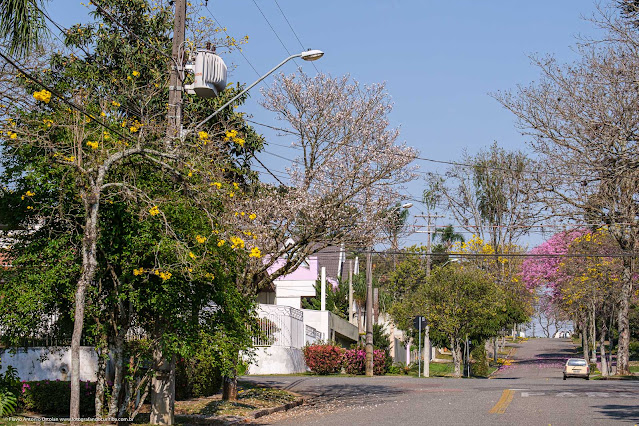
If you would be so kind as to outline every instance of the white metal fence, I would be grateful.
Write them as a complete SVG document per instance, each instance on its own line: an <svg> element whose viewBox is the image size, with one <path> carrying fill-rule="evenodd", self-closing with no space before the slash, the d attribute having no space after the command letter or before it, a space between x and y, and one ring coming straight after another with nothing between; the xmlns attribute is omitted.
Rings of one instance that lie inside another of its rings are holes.
<svg viewBox="0 0 639 426"><path fill-rule="evenodd" d="M323 333L310 326L306 325L305 326L305 343L307 344L311 344L324 340L324 338Z"/></svg>
<svg viewBox="0 0 639 426"><path fill-rule="evenodd" d="M261 337L253 339L255 346L276 346L300 348L305 344L305 330L303 322L303 312L298 309L286 306L270 305L261 304L258 309L258 314L260 318L260 326L263 333Z"/></svg>

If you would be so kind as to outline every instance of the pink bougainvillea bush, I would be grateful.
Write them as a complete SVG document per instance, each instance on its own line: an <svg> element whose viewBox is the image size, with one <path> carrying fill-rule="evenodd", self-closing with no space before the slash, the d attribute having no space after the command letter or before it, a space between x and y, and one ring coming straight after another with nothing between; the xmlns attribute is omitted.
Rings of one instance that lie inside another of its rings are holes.
<svg viewBox="0 0 639 426"><path fill-rule="evenodd" d="M344 369L347 374L365 374L365 365L366 355L365 348L358 348L345 351L344 356ZM373 355L373 371L374 375L382 375L386 374L388 367L388 354L383 350L374 350Z"/></svg>
<svg viewBox="0 0 639 426"><path fill-rule="evenodd" d="M307 366L313 373L323 375L337 373L341 371L343 360L344 349L338 346L331 344L316 344L304 346L303 350L304 358Z"/></svg>

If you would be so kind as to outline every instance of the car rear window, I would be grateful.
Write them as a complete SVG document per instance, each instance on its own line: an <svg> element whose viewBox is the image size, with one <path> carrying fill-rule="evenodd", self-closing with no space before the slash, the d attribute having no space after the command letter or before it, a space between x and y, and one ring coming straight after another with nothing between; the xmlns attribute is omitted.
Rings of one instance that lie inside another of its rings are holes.
<svg viewBox="0 0 639 426"><path fill-rule="evenodd" d="M568 360L568 365L571 366L586 366L587 364L585 360L579 359L570 359L572 360Z"/></svg>

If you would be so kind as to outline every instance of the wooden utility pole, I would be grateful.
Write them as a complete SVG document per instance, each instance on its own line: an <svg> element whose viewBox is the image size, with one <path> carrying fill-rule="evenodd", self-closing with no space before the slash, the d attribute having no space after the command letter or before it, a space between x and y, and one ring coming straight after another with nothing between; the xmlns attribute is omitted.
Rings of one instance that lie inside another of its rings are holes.
<svg viewBox="0 0 639 426"><path fill-rule="evenodd" d="M172 60L169 64L170 78L166 139L169 146L175 143L175 139L180 136L182 125L183 64L180 58L180 51L185 39L186 0L175 0L174 28L172 46ZM151 407L150 424L172 425L174 421L175 387L175 359L168 360L159 346L153 350L153 366L155 373L151 382ZM158 334L162 334L162 330L157 330Z"/></svg>
<svg viewBox="0 0 639 426"><path fill-rule="evenodd" d="M372 248L369 248L366 257L366 274L367 286L366 309L366 376L373 376L373 299L372 276Z"/></svg>
<svg viewBox="0 0 639 426"><path fill-rule="evenodd" d="M175 5L174 28L172 46L172 60L170 64L170 80L167 121L168 121L166 136L169 141L180 136L182 124L182 110L183 82L182 82L184 66L181 62L179 53L185 40L186 0L175 0Z"/></svg>

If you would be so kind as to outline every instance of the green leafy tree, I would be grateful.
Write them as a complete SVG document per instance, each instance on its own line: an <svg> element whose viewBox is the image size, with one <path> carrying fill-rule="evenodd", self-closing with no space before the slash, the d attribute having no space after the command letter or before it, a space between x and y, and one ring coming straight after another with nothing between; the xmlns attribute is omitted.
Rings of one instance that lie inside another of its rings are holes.
<svg viewBox="0 0 639 426"><path fill-rule="evenodd" d="M243 349L248 345L252 304L243 302L235 286L236 264L250 255L259 257L259 250L241 232L250 232L248 218L243 224L232 220L235 200L241 197L242 189L253 177L247 169L249 159L262 141L231 108L201 131L177 143L165 140L166 66L172 20L170 8L155 8L141 1L110 1L108 13L100 7L92 13L97 22L75 26L65 33L65 45L88 53L83 57L56 52L47 53L49 67L32 72L35 78L62 95L66 102L34 82L30 75L9 69L25 100L5 99L9 119L3 129L2 221L25 230L11 250L13 268L3 273L1 308L12 315L1 317L14 340L39 328L33 326L53 315L58 318L55 327L67 330L72 323L71 416L78 417L79 398L78 349L81 336L93 337L101 350L120 346L128 330L140 328L150 337L151 348L141 352L154 354L155 368L179 354L188 354L203 325L209 325L208 332L235 336L227 341ZM185 127L198 122L241 89L234 86L214 100L188 99L183 110ZM126 408L115 391L109 406L109 414ZM122 358L117 360L120 378L114 386L125 385ZM151 373L137 385L147 386ZM28 304L20 305L31 296L36 296ZM17 312L30 313L20 319Z"/></svg>
<svg viewBox="0 0 639 426"><path fill-rule="evenodd" d="M446 336L453 355L455 377L461 377L461 356L462 342L467 336L471 339L480 341L482 337L493 335L499 325L496 319L498 310L502 308L500 289L493 282L487 273L471 265L456 266L452 265L435 268L425 282L420 285L412 296L402 303L396 304L396 313L404 315L405 321L415 316L424 315L432 328Z"/></svg>

